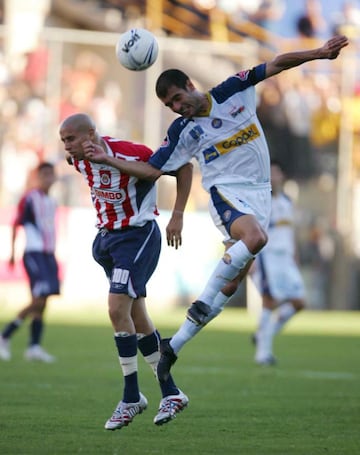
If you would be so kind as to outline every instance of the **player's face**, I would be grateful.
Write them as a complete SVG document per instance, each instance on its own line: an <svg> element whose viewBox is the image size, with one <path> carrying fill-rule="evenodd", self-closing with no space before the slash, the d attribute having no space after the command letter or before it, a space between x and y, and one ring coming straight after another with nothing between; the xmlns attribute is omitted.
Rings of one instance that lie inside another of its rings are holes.
<svg viewBox="0 0 360 455"><path fill-rule="evenodd" d="M80 132L74 128L70 126L66 126L61 128L60 132L60 136L61 140L64 144L65 151L73 158L80 161L84 159L84 152L82 146L83 142L90 139L90 134L86 134L82 131Z"/></svg>
<svg viewBox="0 0 360 455"><path fill-rule="evenodd" d="M38 176L39 187L43 189L44 191L48 191L55 181L56 177L54 169L50 167L44 167L39 171Z"/></svg>
<svg viewBox="0 0 360 455"><path fill-rule="evenodd" d="M190 82L185 88L180 88L174 85L169 88L167 93L165 97L161 99L165 106L169 107L172 111L186 118L190 118L198 115L206 109L205 103L207 102L207 99L198 92Z"/></svg>

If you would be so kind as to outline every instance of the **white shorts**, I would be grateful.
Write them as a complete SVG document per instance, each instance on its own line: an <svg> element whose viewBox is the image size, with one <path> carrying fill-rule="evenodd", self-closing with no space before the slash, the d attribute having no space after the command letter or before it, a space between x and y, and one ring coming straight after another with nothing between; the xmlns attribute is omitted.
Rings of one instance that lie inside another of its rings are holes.
<svg viewBox="0 0 360 455"><path fill-rule="evenodd" d="M253 214L266 232L269 226L271 207L271 188L268 186L258 188L254 187L249 188L242 185L228 184L226 185L217 185L210 190L209 211L212 218L216 226L222 233L224 237L224 243L232 240L229 231L230 224L227 224L243 214Z"/></svg>
<svg viewBox="0 0 360 455"><path fill-rule="evenodd" d="M261 294L267 294L280 303L292 299L305 299L305 289L304 282L299 269L293 257L285 252L274 252L266 248L258 254L255 263L255 269L252 275L253 281Z"/></svg>

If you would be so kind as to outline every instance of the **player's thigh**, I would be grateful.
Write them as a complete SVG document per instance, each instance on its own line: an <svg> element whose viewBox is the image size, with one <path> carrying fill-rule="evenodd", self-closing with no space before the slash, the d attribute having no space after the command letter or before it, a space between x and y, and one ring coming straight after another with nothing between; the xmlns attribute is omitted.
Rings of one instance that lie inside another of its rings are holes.
<svg viewBox="0 0 360 455"><path fill-rule="evenodd" d="M238 240L244 237L245 233L249 232L258 231L261 236L265 232L269 224L271 205L271 194L269 188L253 189L247 189L242 186L234 185L217 185L210 189L209 211L214 223L224 236L224 242L228 241L232 238Z"/></svg>
<svg viewBox="0 0 360 455"><path fill-rule="evenodd" d="M110 293L126 294L134 298L146 295L146 284L154 271L158 262L161 246L161 235L157 223L153 221L147 223L145 226L136 228L132 227L119 231L112 231L98 234L94 240L93 249L93 256L98 263L103 266L104 270L110 281Z"/></svg>

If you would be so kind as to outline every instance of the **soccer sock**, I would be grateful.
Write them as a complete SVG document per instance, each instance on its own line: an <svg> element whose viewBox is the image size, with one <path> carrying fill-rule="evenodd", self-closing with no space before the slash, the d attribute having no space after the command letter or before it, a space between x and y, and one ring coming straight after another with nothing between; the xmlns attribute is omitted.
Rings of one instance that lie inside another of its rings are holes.
<svg viewBox="0 0 360 455"><path fill-rule="evenodd" d="M239 240L226 251L222 259L218 264L207 283L203 291L197 300L199 300L207 304L212 306L214 299L221 289L238 274L240 270L246 266L250 259L254 258L253 253L252 255L243 241Z"/></svg>
<svg viewBox="0 0 360 455"><path fill-rule="evenodd" d="M278 310L276 317L271 322L271 330L273 334L274 335L278 333L289 320L293 317L296 312L296 310L293 305L289 302L284 302L286 303L281 304Z"/></svg>
<svg viewBox="0 0 360 455"><path fill-rule="evenodd" d="M197 325L190 321L191 320L186 319L175 334L172 337L170 341L170 345L175 353L176 355L180 351L182 347L200 331L202 327Z"/></svg>
<svg viewBox="0 0 360 455"><path fill-rule="evenodd" d="M154 373L155 377L157 377L157 367L160 357L160 340L161 338L159 333L156 329L156 331L149 335L145 336L146 335L137 334L138 340L138 347L143 356L145 360L149 365ZM175 384L171 374L165 382L159 382L162 394L162 398L169 395L175 395L179 394L179 391Z"/></svg>
<svg viewBox="0 0 360 455"><path fill-rule="evenodd" d="M197 325L190 320L186 319L175 334L173 336L170 341L170 345L173 349L176 355L180 351L185 344L191 339L203 328L205 324L201 326ZM210 314L206 319L206 324L216 317L223 309L226 303L231 297L226 296L221 292L219 292L213 301Z"/></svg>
<svg viewBox="0 0 360 455"><path fill-rule="evenodd" d="M121 333L115 333L114 337L118 352L120 364L121 366L124 378L124 382L123 401L127 403L134 403L139 401L140 397L139 393L138 378L137 347L137 338L136 334L132 335L120 332Z"/></svg>
<svg viewBox="0 0 360 455"><path fill-rule="evenodd" d="M37 345L40 344L43 332L44 325L42 319L33 319L30 324L30 333L29 346Z"/></svg>
<svg viewBox="0 0 360 455"><path fill-rule="evenodd" d="M23 319L16 319L12 321L3 329L1 336L5 339L9 339L18 328L22 325L23 321Z"/></svg>
<svg viewBox="0 0 360 455"><path fill-rule="evenodd" d="M206 320L206 324L208 323L218 315L222 311L224 307L231 297L227 296L221 292L219 292L216 296L211 307L211 311L209 315Z"/></svg>
<svg viewBox="0 0 360 455"><path fill-rule="evenodd" d="M272 313L272 309L264 307L263 307L261 311L258 323L257 334L258 334L262 333L265 329L270 320Z"/></svg>

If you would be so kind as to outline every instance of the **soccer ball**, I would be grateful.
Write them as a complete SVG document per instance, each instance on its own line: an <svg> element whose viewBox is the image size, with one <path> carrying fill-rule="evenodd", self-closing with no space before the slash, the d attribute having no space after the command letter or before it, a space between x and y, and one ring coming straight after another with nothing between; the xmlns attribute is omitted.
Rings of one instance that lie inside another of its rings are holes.
<svg viewBox="0 0 360 455"><path fill-rule="evenodd" d="M140 28L134 28L120 35L116 45L116 56L120 63L126 68L133 71L141 71L150 67L155 61L158 55L158 44L154 35L148 30Z"/></svg>

